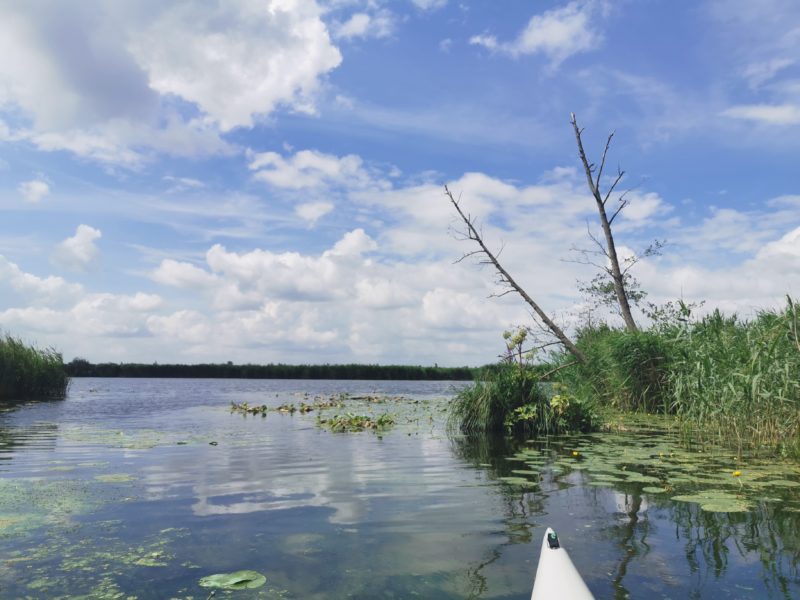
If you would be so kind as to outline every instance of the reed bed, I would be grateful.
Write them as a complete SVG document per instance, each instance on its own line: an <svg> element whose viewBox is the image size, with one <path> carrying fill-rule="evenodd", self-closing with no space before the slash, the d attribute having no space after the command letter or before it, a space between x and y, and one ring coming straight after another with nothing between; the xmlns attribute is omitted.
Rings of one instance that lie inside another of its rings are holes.
<svg viewBox="0 0 800 600"><path fill-rule="evenodd" d="M650 330L633 333L604 326L586 328L579 333L578 344L587 357L587 363L559 373L560 381L577 397L594 397L601 406L629 412L634 411L675 415L687 433L693 437L721 442L741 450L760 450L787 455L800 456L800 308L789 299L785 309L760 312L754 319L745 320L716 311L696 322L680 321L655 324Z"/></svg>
<svg viewBox="0 0 800 600"><path fill-rule="evenodd" d="M798 331L800 309L790 299L784 311L764 311L751 321L741 321L735 316L725 317L717 311L683 332L676 340L669 378L672 395L672 408L687 429L735 446L739 449L772 450L785 455L800 455L800 338Z"/></svg>
<svg viewBox="0 0 800 600"><path fill-rule="evenodd" d="M40 349L27 345L19 339L6 334L0 337L0 400L19 400L45 398L59 398L65 396L69 383L69 379L65 371L61 354L51 348Z"/></svg>

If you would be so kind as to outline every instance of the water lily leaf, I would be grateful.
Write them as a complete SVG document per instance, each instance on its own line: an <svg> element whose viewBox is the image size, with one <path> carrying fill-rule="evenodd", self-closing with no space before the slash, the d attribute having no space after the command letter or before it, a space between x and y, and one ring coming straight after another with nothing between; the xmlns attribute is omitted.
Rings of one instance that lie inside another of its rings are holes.
<svg viewBox="0 0 800 600"><path fill-rule="evenodd" d="M721 490L709 490L691 495L680 495L671 497L673 501L698 503L701 509L708 512L745 512L749 511L750 507L747 503L738 497L728 492Z"/></svg>
<svg viewBox="0 0 800 600"><path fill-rule="evenodd" d="M523 477L515 476L509 476L507 477L498 477L498 480L508 484L515 485L522 485L524 486L535 485L536 482L532 482L532 481Z"/></svg>
<svg viewBox="0 0 800 600"><path fill-rule="evenodd" d="M795 487L800 486L800 483L794 481L782 479L772 480L764 482L764 486L783 487Z"/></svg>
<svg viewBox="0 0 800 600"><path fill-rule="evenodd" d="M642 488L643 493L654 494L664 493L667 491L665 488L654 486L646 486Z"/></svg>
<svg viewBox="0 0 800 600"><path fill-rule="evenodd" d="M201 587L225 589L253 589L262 586L266 581L266 577L258 572L250 570L243 570L232 573L222 574L216 574L204 577L200 579L199 584Z"/></svg>
<svg viewBox="0 0 800 600"><path fill-rule="evenodd" d="M537 476L538 478L539 472L540 471L536 470L515 469L515 470L510 471L514 474L525 476Z"/></svg>

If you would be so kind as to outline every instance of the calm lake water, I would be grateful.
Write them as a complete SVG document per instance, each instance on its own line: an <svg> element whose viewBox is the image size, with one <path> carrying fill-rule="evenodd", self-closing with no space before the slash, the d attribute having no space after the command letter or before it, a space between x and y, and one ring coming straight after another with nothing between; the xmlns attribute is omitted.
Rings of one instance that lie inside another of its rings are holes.
<svg viewBox="0 0 800 600"><path fill-rule="evenodd" d="M597 598L800 598L800 472L796 465L754 460L740 462L727 452L681 446L678 436L658 428L618 434L561 437L520 445L449 439L444 423L447 400L459 384L428 382L75 379L65 401L22 404L0 411L0 598L207 598L210 592L197 584L206 575L251 569L266 575L267 583L259 589L217 593L217 598L529 598L542 535L552 525ZM392 396L381 402L353 399L335 412L395 414L397 425L386 433L332 433L316 425L316 412L248 417L230 412L231 401L276 406L340 394Z"/></svg>

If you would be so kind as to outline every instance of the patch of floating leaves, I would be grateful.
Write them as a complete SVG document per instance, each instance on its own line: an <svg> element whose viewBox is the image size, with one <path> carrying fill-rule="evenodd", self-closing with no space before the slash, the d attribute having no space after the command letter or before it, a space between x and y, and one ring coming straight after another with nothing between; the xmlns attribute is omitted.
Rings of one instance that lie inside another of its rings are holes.
<svg viewBox="0 0 800 600"><path fill-rule="evenodd" d="M359 415L351 413L347 413L342 415L334 415L330 417L320 417L317 421L319 425L327 428L334 432L354 432L367 430L382 431L392 427L395 423L394 418L388 414L383 414L379 416L367 415Z"/></svg>
<svg viewBox="0 0 800 600"><path fill-rule="evenodd" d="M749 511L766 502L781 502L780 510L800 510L800 499L796 495L796 488L800 490L800 465L788 462L743 458L719 447L686 447L680 437L670 429L668 420L658 417L648 418L638 422L627 422L624 428L620 427L598 434L555 436L530 440L523 449L504 459L512 463L497 480L507 484L532 486L549 480L548 474L562 483L621 489L627 493L636 487L641 493L664 499L671 496L673 502L690 502L698 504L702 511L724 513Z"/></svg>

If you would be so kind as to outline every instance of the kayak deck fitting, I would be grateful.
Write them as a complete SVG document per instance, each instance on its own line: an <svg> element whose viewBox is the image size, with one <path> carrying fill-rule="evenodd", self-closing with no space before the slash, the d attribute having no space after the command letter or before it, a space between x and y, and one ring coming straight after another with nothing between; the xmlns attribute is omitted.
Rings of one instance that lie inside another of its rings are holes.
<svg viewBox="0 0 800 600"><path fill-rule="evenodd" d="M594 600L594 597L573 564L566 550L561 546L557 534L548 526L544 536L532 593L531 600Z"/></svg>

